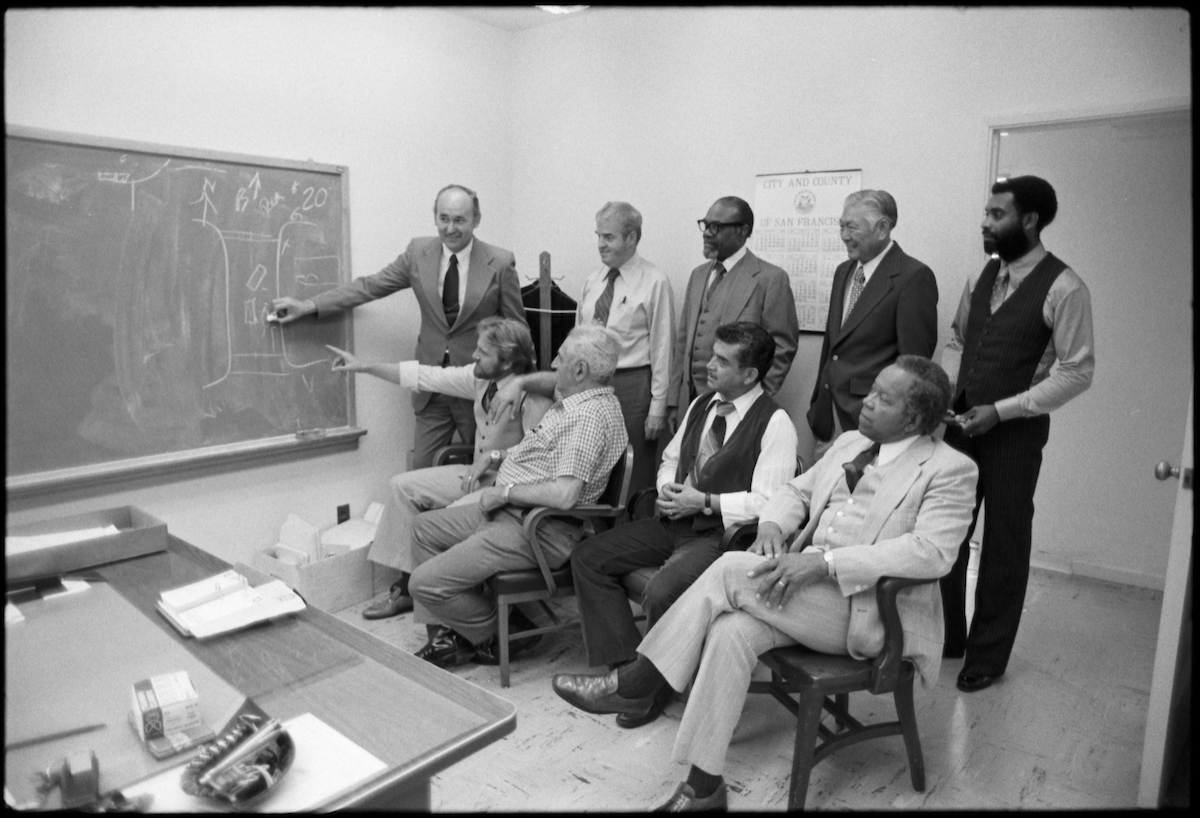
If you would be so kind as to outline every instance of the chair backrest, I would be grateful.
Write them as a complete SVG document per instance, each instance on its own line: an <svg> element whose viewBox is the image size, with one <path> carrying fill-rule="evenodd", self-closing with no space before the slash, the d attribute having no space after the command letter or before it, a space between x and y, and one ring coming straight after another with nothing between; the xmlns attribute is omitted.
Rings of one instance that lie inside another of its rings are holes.
<svg viewBox="0 0 1200 818"><path fill-rule="evenodd" d="M626 449L622 457L619 457L612 471L608 482L604 490L596 502L602 504L610 505L615 509L623 509L628 502L634 456L633 445L628 443Z"/></svg>

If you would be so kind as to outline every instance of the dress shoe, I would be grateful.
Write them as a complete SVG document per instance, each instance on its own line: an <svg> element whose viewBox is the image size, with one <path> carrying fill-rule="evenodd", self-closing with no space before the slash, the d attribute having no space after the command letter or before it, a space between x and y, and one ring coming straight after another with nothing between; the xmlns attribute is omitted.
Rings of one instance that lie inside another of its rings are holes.
<svg viewBox="0 0 1200 818"><path fill-rule="evenodd" d="M618 726L627 729L639 727L655 720L660 716L674 697L674 690L668 685L663 685L659 690L650 706L645 713L637 714L622 713L616 716L616 722Z"/></svg>
<svg viewBox="0 0 1200 818"><path fill-rule="evenodd" d="M1000 675L990 676L964 670L958 675L957 682L957 687L960 691L969 692L973 692L984 689L992 685L996 680L1000 678Z"/></svg>
<svg viewBox="0 0 1200 818"><path fill-rule="evenodd" d="M618 681L616 671L611 671L605 675L597 676L566 674L556 674L552 681L552 687L559 696L576 707L587 712L597 714L617 713L644 714L652 705L657 692L635 698L627 698L617 694Z"/></svg>
<svg viewBox="0 0 1200 818"><path fill-rule="evenodd" d="M386 599L365 608L362 612L363 619L374 620L388 618L413 610L413 601L410 595L401 593L400 585L395 584L391 587L389 595Z"/></svg>
<svg viewBox="0 0 1200 818"><path fill-rule="evenodd" d="M723 812L727 811L727 786L723 780L714 792L706 798L697 798L691 785L682 782L670 800L654 810L656 812L689 812L712 811Z"/></svg>
<svg viewBox="0 0 1200 818"><path fill-rule="evenodd" d="M473 660L476 652L475 646L467 639L451 629L447 628L438 633L422 648L414 655L441 668L456 667L467 663Z"/></svg>

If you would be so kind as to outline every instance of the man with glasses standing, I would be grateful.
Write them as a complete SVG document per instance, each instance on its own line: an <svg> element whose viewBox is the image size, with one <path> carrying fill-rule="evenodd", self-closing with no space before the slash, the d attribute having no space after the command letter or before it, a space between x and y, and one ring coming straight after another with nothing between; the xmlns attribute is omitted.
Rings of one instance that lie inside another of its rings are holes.
<svg viewBox="0 0 1200 818"><path fill-rule="evenodd" d="M759 324L774 338L776 348L773 362L762 386L769 395L777 393L786 376L797 348L799 331L793 295L787 274L780 268L756 257L745 245L753 229L753 212L747 201L728 195L717 200L698 223L703 237L703 253L707 260L691 272L673 352L671 389L668 394L670 430L673 435L678 427L681 412L705 389L708 362L711 358L717 328L723 324L746 321Z"/></svg>

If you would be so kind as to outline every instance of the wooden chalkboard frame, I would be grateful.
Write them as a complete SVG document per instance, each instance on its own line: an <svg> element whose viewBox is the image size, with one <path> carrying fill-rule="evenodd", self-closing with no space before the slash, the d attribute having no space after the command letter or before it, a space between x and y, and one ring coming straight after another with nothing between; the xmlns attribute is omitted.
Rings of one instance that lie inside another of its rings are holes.
<svg viewBox="0 0 1200 818"><path fill-rule="evenodd" d="M237 464L261 464L264 459L357 448L359 439L367 431L356 426L355 393L352 376L344 379L348 424L344 427L315 430L139 457L116 459L107 462L6 477L6 494L11 499L153 476L172 474L216 465ZM328 175L337 179L342 195L342 241L339 250L342 281L351 280L350 254L349 169L345 166L145 142L116 138L62 132L5 123L5 137L75 146L154 154L183 159L231 163ZM345 314L348 349L354 350L352 313Z"/></svg>

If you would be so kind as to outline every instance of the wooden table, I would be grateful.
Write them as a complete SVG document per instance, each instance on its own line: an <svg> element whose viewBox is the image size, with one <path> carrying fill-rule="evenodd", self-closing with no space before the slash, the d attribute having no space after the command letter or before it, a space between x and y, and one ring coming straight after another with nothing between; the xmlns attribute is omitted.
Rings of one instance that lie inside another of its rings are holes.
<svg viewBox="0 0 1200 818"><path fill-rule="evenodd" d="M81 604L97 604L106 596L143 630L141 641L153 644L182 670L191 664L200 675L210 674L248 698L268 715L285 720L310 712L385 763L387 769L319 808L344 809L430 810L430 778L516 728L515 707L494 694L406 653L312 606L295 615L204 641L181 637L153 607L160 593L229 569L229 564L177 538L169 537L167 551L104 565L94 570L125 602L106 592L84 602L49 600L24 605L29 621L12 627L49 627L53 619L68 620L74 604L75 628L92 628L93 622L79 623ZM62 653L52 681L61 689L79 689L73 708L95 707L95 720L104 721L101 705L79 705L97 697L88 687L107 676L104 708L128 709L128 686L141 677L126 678L130 645L91 652L88 664L116 664L106 668L73 667L68 638L47 649ZM126 786L134 780L112 780L130 769L117 763L125 745L138 739L126 725L113 725L93 735L89 743L122 742L109 753L115 763L106 766L101 750L101 789ZM15 689L6 681L6 716L45 704L49 684L43 689ZM139 773L179 765L190 756L186 753L158 763L137 747ZM257 585L271 578L241 563L234 567ZM111 702L114 674L125 686L116 705ZM6 646L6 661L10 666L22 661ZM47 744L42 754L73 749ZM6 752L6 768L19 760Z"/></svg>

